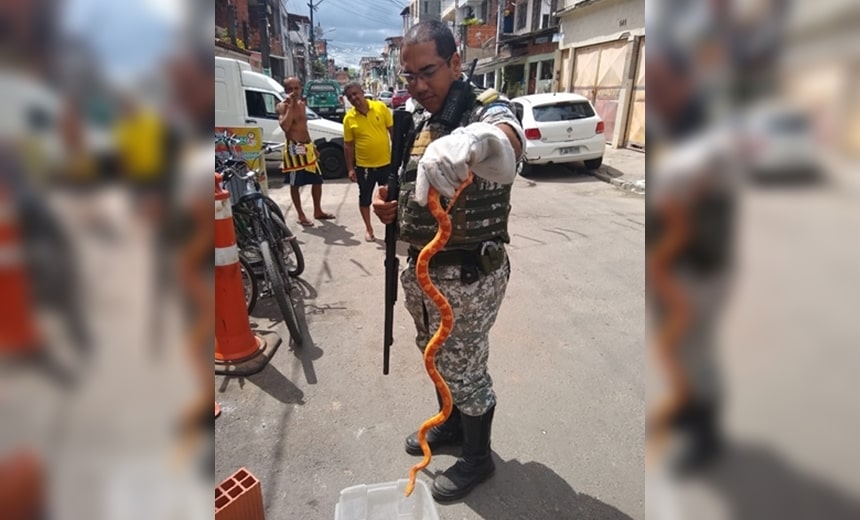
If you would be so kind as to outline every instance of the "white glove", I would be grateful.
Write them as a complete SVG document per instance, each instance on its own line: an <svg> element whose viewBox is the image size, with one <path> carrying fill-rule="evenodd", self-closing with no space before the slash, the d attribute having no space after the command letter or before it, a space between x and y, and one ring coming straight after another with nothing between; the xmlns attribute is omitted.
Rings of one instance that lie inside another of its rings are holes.
<svg viewBox="0 0 860 520"><path fill-rule="evenodd" d="M452 197L457 188L467 178L470 168L475 175L490 181L508 185L514 181L516 161L513 148L506 134L494 125L483 123L474 123L462 128L457 128L450 135L444 136L430 143L419 161L416 181L415 200L421 206L427 205L430 184L444 197Z"/></svg>

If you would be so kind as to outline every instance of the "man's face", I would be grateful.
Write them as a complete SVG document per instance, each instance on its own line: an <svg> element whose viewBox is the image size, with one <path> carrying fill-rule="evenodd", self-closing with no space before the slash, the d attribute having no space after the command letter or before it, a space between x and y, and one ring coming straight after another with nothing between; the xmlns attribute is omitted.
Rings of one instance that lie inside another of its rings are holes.
<svg viewBox="0 0 860 520"><path fill-rule="evenodd" d="M294 99L301 99L302 86L297 78L290 78L285 81L285 90L286 94Z"/></svg>
<svg viewBox="0 0 860 520"><path fill-rule="evenodd" d="M692 94L692 83L689 74L677 70L665 57L655 54L646 61L646 73L649 84L649 96L648 109L649 115L657 120L669 121L679 117L681 112L689 101Z"/></svg>
<svg viewBox="0 0 860 520"><path fill-rule="evenodd" d="M351 87L344 93L349 103L363 111L367 109L366 100L364 93L362 89L358 87Z"/></svg>
<svg viewBox="0 0 860 520"><path fill-rule="evenodd" d="M401 75L406 83L411 96L427 110L431 113L436 113L440 111L452 83L460 77L461 65L459 54L455 53L451 56L439 56L436 51L435 42L430 41L409 45L404 45L401 49Z"/></svg>

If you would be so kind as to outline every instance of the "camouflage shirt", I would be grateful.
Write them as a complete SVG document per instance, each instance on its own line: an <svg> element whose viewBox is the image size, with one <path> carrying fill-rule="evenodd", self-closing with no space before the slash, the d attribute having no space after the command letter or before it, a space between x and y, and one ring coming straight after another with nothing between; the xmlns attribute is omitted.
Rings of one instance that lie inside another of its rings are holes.
<svg viewBox="0 0 860 520"><path fill-rule="evenodd" d="M473 183L462 192L450 214L453 230L446 249L473 249L486 241L493 240L508 243L510 239L507 228L508 217L510 212L510 186L488 181L476 176ZM438 224L426 207L422 207L414 201L415 179L419 162L427 146L433 141L452 132L454 128L435 120L432 114L420 109L413 115L416 135L400 181L401 186L398 204L399 239L420 249L434 237ZM477 99L483 90L473 89L474 102L472 108L464 112L458 126L463 127L475 122L482 122L495 125L503 122L519 128L520 124L508 102L499 99L483 104ZM449 202L442 196L441 202L444 207Z"/></svg>

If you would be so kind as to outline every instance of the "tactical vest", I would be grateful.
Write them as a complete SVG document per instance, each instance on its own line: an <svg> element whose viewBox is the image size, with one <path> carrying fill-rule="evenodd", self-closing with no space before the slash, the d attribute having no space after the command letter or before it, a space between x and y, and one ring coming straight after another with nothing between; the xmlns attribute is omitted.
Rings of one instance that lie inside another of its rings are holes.
<svg viewBox="0 0 860 520"><path fill-rule="evenodd" d="M451 211L452 233L445 249L474 249L487 241L497 241L510 242L507 226L510 209L511 186L487 181L476 176L472 184L461 193ZM418 162L427 146L433 141L452 132L453 128L434 121L431 115L425 112L415 113L416 136L409 154L409 159L400 178L400 191L398 201L399 239L419 248L427 244L436 234L438 224L427 208L421 206L414 200L415 184ZM481 89L473 89L474 100L471 110L466 110L459 123L461 127L480 120L485 107L481 100ZM440 196L442 206L447 207L449 200Z"/></svg>

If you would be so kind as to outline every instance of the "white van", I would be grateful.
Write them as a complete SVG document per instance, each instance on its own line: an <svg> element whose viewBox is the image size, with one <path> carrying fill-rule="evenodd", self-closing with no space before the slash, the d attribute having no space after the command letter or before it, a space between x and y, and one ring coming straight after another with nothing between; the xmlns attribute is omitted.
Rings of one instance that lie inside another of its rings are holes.
<svg viewBox="0 0 860 520"><path fill-rule="evenodd" d="M286 97L282 86L269 76L252 71L249 64L235 59L215 56L215 83L216 91L215 114L215 126L257 126L262 128L264 141L280 143L284 141L284 134L279 125L275 106ZM334 178L345 177L347 172L343 150L343 130L341 124L323 119L309 110L308 115L308 127L310 135L318 150L320 166L325 178ZM270 160L279 160L281 155L280 150L266 157Z"/></svg>

